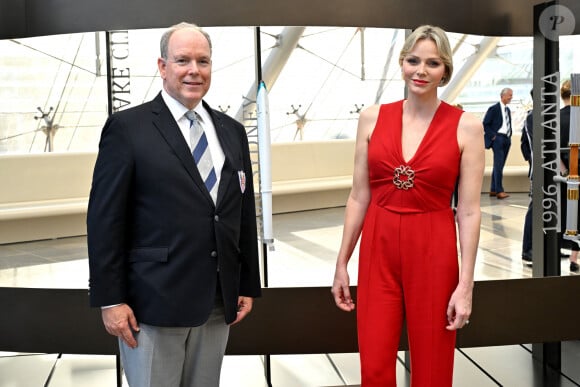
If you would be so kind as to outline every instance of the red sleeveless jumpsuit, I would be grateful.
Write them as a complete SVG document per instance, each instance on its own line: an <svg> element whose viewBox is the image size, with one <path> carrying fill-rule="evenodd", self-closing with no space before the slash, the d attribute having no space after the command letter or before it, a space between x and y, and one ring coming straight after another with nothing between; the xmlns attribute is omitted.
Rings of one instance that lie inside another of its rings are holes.
<svg viewBox="0 0 580 387"><path fill-rule="evenodd" d="M377 122L368 146L368 164L371 198L365 219L360 243L357 312L358 334L363 387L385 387L396 386L396 358L403 320L406 320L411 360L411 385L415 387L452 386L455 332L446 330L447 321L446 312L449 299L458 282L458 260L455 221L450 202L459 170L460 154L457 138L457 128L462 111L442 102L416 152L410 160L404 160L402 149L402 101L381 106Z"/></svg>

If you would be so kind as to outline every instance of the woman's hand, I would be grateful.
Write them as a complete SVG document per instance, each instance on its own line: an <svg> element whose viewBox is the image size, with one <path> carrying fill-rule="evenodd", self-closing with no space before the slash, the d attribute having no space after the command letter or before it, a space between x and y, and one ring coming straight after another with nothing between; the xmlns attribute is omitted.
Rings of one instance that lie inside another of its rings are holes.
<svg viewBox="0 0 580 387"><path fill-rule="evenodd" d="M355 304L352 299L350 294L349 281L349 276L346 267L337 267L334 278L333 285L331 291L334 297L335 302L338 307L343 310L349 312L355 309Z"/></svg>
<svg viewBox="0 0 580 387"><path fill-rule="evenodd" d="M448 324L446 329L451 330L455 330L463 328L468 324L472 309L472 294L473 284L469 285L459 284L453 293L450 299L447 310L447 316Z"/></svg>

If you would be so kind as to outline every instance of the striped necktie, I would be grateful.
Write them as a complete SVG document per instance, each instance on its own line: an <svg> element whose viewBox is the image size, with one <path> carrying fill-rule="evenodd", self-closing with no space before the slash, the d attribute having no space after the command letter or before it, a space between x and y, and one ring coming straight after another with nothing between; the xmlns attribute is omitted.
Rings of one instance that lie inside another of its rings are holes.
<svg viewBox="0 0 580 387"><path fill-rule="evenodd" d="M190 143L193 149L192 154L205 185L215 203L217 199L217 179L206 135L201 124L199 115L194 111L191 110L185 113L186 118L190 121Z"/></svg>
<svg viewBox="0 0 580 387"><path fill-rule="evenodd" d="M505 110L505 115L507 131L507 136L510 137L511 137L512 133L511 124L511 119L509 109L506 105Z"/></svg>

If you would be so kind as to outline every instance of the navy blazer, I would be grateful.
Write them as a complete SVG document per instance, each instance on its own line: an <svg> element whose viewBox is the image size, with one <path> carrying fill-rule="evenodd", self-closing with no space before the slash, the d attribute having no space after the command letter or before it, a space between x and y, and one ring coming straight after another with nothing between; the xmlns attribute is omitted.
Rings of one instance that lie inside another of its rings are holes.
<svg viewBox="0 0 580 387"><path fill-rule="evenodd" d="M503 114L500 101L489 107L483 119L485 148L487 149L491 148L493 140L503 125ZM511 125L511 112L508 107L508 117Z"/></svg>
<svg viewBox="0 0 580 387"><path fill-rule="evenodd" d="M126 302L134 311L137 321L156 326L197 326L206 322L214 305L216 289L220 287L224 303L226 322L231 323L237 318L237 296L258 297L261 293L258 259L258 247L252 171L247 136L243 126L228 116L212 109L204 102L204 106L211 116L225 157L216 205L212 200L202 180L185 138L159 93L154 100L112 115L107 121L102 132L90 195L87 222L90 277L90 304L95 307Z"/></svg>

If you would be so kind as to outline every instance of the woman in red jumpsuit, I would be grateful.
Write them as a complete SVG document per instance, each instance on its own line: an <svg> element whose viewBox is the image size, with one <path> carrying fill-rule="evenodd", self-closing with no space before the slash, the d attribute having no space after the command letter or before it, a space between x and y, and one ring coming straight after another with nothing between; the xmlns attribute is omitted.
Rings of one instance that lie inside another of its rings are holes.
<svg viewBox="0 0 580 387"><path fill-rule="evenodd" d="M406 320L411 362L411 387L448 387L452 386L455 339L456 330L467 325L471 312L474 266L479 238L480 220L480 197L484 165L483 126L477 118L438 99L437 88L448 83L452 74L452 53L445 32L438 27L420 26L405 41L399 60L403 79L408 89L408 98L394 103L371 106L360 114L357 132L353 185L346 207L342 241L338 255L332 291L337 306L346 311L354 311L355 305L350 295L347 265L360 235L359 266L357 300L357 318L362 387L396 387L396 358L403 321ZM449 203L458 178L457 224L460 252L458 259L455 217Z"/></svg>

